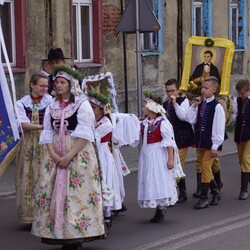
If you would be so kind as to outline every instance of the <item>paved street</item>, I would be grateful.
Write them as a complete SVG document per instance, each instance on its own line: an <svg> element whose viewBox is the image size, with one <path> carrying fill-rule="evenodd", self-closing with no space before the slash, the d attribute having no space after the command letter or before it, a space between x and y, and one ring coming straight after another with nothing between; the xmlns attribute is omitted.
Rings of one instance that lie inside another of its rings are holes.
<svg viewBox="0 0 250 250"><path fill-rule="evenodd" d="M128 211L114 218L112 228L108 239L86 243L84 249L96 250L107 249L166 249L205 250L217 249L222 250L248 250L250 243L249 234L250 236L250 198L245 201L239 201L238 198L240 186L240 172L236 153L221 156L222 170L222 177L224 184L222 191L222 199L219 205L202 210L197 210L193 209L196 200L192 198L192 194L195 189L195 165L191 159L185 166L185 172L187 176L188 201L183 204L179 204L167 209L167 213L165 222L161 224L153 224L148 221L153 216L153 210L149 209L139 209L136 202L137 184L137 172L135 171L125 178L126 192L127 190L126 204ZM10 195L1 195L0 200L0 250L12 250L16 249L25 250L53 250L60 249L60 247L52 246L41 244L39 239L30 234L30 228L19 225L17 220L15 202L15 197ZM122 150L129 163L136 165L136 150L131 148Z"/></svg>

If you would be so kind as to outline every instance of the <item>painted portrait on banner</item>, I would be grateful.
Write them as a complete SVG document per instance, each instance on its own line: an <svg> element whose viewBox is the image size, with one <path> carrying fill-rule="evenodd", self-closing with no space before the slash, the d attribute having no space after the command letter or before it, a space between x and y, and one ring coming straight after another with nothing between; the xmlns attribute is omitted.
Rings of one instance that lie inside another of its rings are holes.
<svg viewBox="0 0 250 250"><path fill-rule="evenodd" d="M220 38L212 38L192 36L189 40L186 49L185 53L183 75L182 73L181 89L186 91L190 89L190 85L194 84L195 87L201 83L202 79L208 76L214 76L218 79L220 86L220 95L227 95L229 91L230 85L230 79L231 69L234 51L234 45L232 41L226 39Z"/></svg>

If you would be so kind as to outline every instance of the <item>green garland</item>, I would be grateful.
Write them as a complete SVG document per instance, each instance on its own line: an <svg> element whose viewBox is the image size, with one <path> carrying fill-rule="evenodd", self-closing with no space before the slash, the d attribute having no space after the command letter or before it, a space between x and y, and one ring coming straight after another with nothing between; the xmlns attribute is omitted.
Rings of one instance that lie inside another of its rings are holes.
<svg viewBox="0 0 250 250"><path fill-rule="evenodd" d="M65 72L70 75L74 78L78 80L82 79L81 78L80 73L73 68L69 66L65 65L61 65L61 66L56 67L53 72L54 76L55 75L59 72L61 72L59 71Z"/></svg>
<svg viewBox="0 0 250 250"><path fill-rule="evenodd" d="M204 45L207 47L213 47L214 46L214 42L212 38L209 38L205 39Z"/></svg>
<svg viewBox="0 0 250 250"><path fill-rule="evenodd" d="M94 91L88 91L88 93L87 93L89 97L92 97L96 99L101 102L101 103L105 105L109 103L111 103L109 99L109 98L102 94L98 92Z"/></svg>
<svg viewBox="0 0 250 250"><path fill-rule="evenodd" d="M144 96L153 100L154 100L155 96L152 92L146 91L142 94L144 94Z"/></svg>

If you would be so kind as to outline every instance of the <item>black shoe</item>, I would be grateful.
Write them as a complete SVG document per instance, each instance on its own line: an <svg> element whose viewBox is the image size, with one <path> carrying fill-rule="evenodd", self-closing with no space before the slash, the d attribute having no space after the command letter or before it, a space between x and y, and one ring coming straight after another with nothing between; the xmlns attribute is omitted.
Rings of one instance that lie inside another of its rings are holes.
<svg viewBox="0 0 250 250"><path fill-rule="evenodd" d="M150 222L157 223L162 223L164 221L165 217L165 209L159 209L157 208L154 216L150 221Z"/></svg>
<svg viewBox="0 0 250 250"><path fill-rule="evenodd" d="M123 204L125 203L122 203L122 208L117 210L114 210L113 212L115 216L118 216L120 212L121 213L127 211L127 207Z"/></svg>
<svg viewBox="0 0 250 250"><path fill-rule="evenodd" d="M187 201L187 196L186 192L184 193L180 193L178 199L177 203L178 201L178 203L182 203L186 201Z"/></svg>
<svg viewBox="0 0 250 250"><path fill-rule="evenodd" d="M219 200L220 202L221 197L219 189L216 181L215 180L214 178L210 183L210 186L209 184L211 191L211 192L213 195L212 202L211 200L210 205L218 205Z"/></svg>
<svg viewBox="0 0 250 250"><path fill-rule="evenodd" d="M109 231L112 225L112 216L108 217L103 218L105 219L105 224L108 231Z"/></svg>
<svg viewBox="0 0 250 250"><path fill-rule="evenodd" d="M208 199L207 194L208 196L209 185L211 184L207 183L201 183L201 192L200 197L198 201L195 205L194 208L197 209L203 209L208 207Z"/></svg>
<svg viewBox="0 0 250 250"><path fill-rule="evenodd" d="M210 205L218 205L218 204L221 199L221 198L220 194L215 194L214 196L213 194L212 202L211 200Z"/></svg>
<svg viewBox="0 0 250 250"><path fill-rule="evenodd" d="M194 208L197 209L203 209L208 207L208 198L199 198L198 202L195 204Z"/></svg>
<svg viewBox="0 0 250 250"><path fill-rule="evenodd" d="M241 189L239 197L239 200L246 200L248 198L248 194L247 192L248 188L248 184L250 175L250 173L246 172L241 172Z"/></svg>
<svg viewBox="0 0 250 250"><path fill-rule="evenodd" d="M247 200L248 197L248 193L245 191L241 191L239 196L239 200Z"/></svg>

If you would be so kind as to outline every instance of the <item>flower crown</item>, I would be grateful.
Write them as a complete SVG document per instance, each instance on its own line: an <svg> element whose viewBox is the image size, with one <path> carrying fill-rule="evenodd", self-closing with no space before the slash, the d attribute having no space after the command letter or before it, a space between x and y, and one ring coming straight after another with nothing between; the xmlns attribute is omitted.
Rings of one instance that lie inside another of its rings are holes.
<svg viewBox="0 0 250 250"><path fill-rule="evenodd" d="M56 76L59 72L63 72L67 73L67 75L71 78L67 80L70 80L72 78L73 78L77 80L80 80L81 78L80 73L73 68L69 66L65 65L61 65L61 66L56 67L53 72L54 75Z"/></svg>
<svg viewBox="0 0 250 250"><path fill-rule="evenodd" d="M110 104L110 102L109 98L102 94L98 92L94 91L88 91L88 97L89 101L90 101L102 108L106 105L109 104Z"/></svg>

